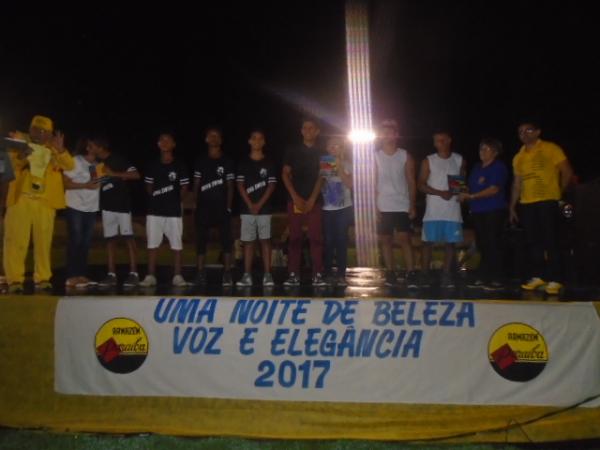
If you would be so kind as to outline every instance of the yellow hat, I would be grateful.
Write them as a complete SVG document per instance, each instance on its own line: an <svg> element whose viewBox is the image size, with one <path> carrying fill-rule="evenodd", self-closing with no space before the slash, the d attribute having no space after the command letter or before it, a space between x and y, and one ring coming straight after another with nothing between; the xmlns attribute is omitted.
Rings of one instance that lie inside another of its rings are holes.
<svg viewBox="0 0 600 450"><path fill-rule="evenodd" d="M51 119L47 117L39 115L35 115L32 120L30 127L36 127L46 131L51 132L53 131L53 123Z"/></svg>

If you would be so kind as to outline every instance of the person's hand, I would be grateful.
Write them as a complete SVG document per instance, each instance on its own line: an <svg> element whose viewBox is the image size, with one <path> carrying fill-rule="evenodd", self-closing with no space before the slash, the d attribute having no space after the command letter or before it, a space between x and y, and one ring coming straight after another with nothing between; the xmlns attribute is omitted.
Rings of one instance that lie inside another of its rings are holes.
<svg viewBox="0 0 600 450"><path fill-rule="evenodd" d="M511 224L515 224L519 222L518 214L517 213L515 208L513 207L511 207L509 213L509 220Z"/></svg>
<svg viewBox="0 0 600 450"><path fill-rule="evenodd" d="M452 192L448 191L442 191L440 195L444 200L449 201L453 196Z"/></svg>
<svg viewBox="0 0 600 450"><path fill-rule="evenodd" d="M61 153L65 151L64 144L64 135L61 131L57 131L53 136L51 140L51 147L59 153Z"/></svg>
<svg viewBox="0 0 600 450"><path fill-rule="evenodd" d="M298 210L305 212L306 205L306 201L302 198L298 196L297 196L292 199L295 207Z"/></svg>
<svg viewBox="0 0 600 450"><path fill-rule="evenodd" d="M459 201L462 202L468 201L472 199L470 194L466 193L460 193L458 197Z"/></svg>
<svg viewBox="0 0 600 450"><path fill-rule="evenodd" d="M305 206L303 211L305 215L306 214L309 213L313 208L315 204L315 200L309 199L310 200L306 201Z"/></svg>
<svg viewBox="0 0 600 450"><path fill-rule="evenodd" d="M85 182L84 188L90 190L96 190L100 188L100 184L99 182L95 182L91 181L86 183Z"/></svg>
<svg viewBox="0 0 600 450"><path fill-rule="evenodd" d="M416 206L411 206L409 207L408 216L410 220L414 220L417 216Z"/></svg>
<svg viewBox="0 0 600 450"><path fill-rule="evenodd" d="M259 205L254 203L250 206L249 210L250 209L251 214L256 215L258 215L261 209Z"/></svg>

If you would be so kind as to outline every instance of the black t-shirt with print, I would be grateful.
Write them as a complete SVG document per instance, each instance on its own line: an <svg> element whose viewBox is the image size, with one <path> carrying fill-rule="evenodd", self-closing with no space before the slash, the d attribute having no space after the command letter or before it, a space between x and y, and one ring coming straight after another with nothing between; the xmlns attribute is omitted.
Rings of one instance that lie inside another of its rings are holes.
<svg viewBox="0 0 600 450"><path fill-rule="evenodd" d="M152 185L152 192L148 198L148 205L147 214L152 215L166 217L181 217L182 213L181 200L181 187L189 184L189 178L186 170L183 164L178 161L173 161L169 163L163 163L159 160L149 165L145 173L144 182Z"/></svg>
<svg viewBox="0 0 600 450"><path fill-rule="evenodd" d="M247 157L239 163L236 176L236 182L243 182L247 193L253 203L257 203L262 197L267 189L269 184L277 182L276 174L274 165L269 159L265 158L257 161ZM272 214L271 199L270 198L263 206L258 214ZM241 200L240 214L251 214L245 202Z"/></svg>
<svg viewBox="0 0 600 450"><path fill-rule="evenodd" d="M126 213L131 211L131 199L129 187L126 181L118 177L106 176L102 178L100 190L100 206L101 210ZM136 168L120 155L112 153L101 162L114 172L125 172L136 171Z"/></svg>
<svg viewBox="0 0 600 450"><path fill-rule="evenodd" d="M204 211L209 210L224 211L227 207L227 181L235 181L234 166L233 161L228 157L224 155L219 158L215 159L205 156L197 159L194 170L194 181L199 182L199 186L197 200L197 209Z"/></svg>

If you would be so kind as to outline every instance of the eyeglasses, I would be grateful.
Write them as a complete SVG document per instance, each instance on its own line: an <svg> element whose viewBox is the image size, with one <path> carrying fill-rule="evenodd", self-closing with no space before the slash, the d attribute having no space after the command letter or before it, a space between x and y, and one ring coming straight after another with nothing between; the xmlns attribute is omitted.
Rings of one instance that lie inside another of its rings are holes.
<svg viewBox="0 0 600 450"><path fill-rule="evenodd" d="M530 128L520 129L518 130L518 134L532 133L536 130L534 128L528 127Z"/></svg>

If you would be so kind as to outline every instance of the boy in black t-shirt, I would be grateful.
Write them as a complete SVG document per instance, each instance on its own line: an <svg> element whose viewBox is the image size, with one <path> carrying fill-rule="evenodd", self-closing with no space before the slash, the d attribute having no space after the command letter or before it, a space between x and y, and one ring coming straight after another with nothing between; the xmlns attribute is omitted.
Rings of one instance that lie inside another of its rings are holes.
<svg viewBox="0 0 600 450"><path fill-rule="evenodd" d="M124 237L128 248L130 272L123 285L127 287L133 287L138 285L139 281L136 259L136 248L133 233L131 214L131 200L128 186L126 182L132 180L139 180L140 176L136 168L119 155L111 152L107 140L100 138L90 139L90 149L102 163L97 166L98 182L102 183L100 190L100 207L102 214L103 233L107 242L108 264L108 272L106 278L99 283L100 286L113 287L117 284L115 256L115 242L119 235Z"/></svg>
<svg viewBox="0 0 600 450"><path fill-rule="evenodd" d="M194 171L194 193L196 201L196 211L195 215L197 242L197 273L195 284L206 284L206 278L204 269L206 250L210 228L215 227L219 228L224 262L223 286L232 286L231 265L231 254L233 239L231 229L231 211L233 199L235 175L233 161L222 153L222 134L220 130L215 128L209 128L206 133L205 141L208 146L208 154L197 159Z"/></svg>
<svg viewBox="0 0 600 450"><path fill-rule="evenodd" d="M160 151L160 159L150 164L146 171L144 179L148 196L148 206L146 222L148 255L148 274L140 285L146 287L156 286L156 268L157 252L165 235L174 253L174 274L171 285L182 288L188 284L182 276L182 239L183 231L182 208L182 199L187 192L189 181L187 173L183 165L173 157L176 144L174 137L171 133L162 133L159 137L157 144Z"/></svg>
<svg viewBox="0 0 600 450"><path fill-rule="evenodd" d="M244 264L245 272L241 280L236 283L237 286L242 287L252 286L251 268L254 255L254 241L259 237L264 270L263 281L263 286L273 286L274 282L271 273L271 210L270 200L275 188L277 180L272 162L265 157L264 153L265 137L263 132L257 129L251 133L249 142L251 149L249 156L239 164L236 178L238 190L243 201L241 208L241 240L244 244Z"/></svg>

